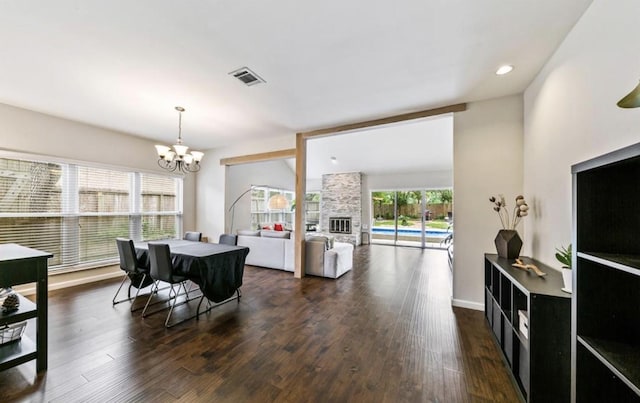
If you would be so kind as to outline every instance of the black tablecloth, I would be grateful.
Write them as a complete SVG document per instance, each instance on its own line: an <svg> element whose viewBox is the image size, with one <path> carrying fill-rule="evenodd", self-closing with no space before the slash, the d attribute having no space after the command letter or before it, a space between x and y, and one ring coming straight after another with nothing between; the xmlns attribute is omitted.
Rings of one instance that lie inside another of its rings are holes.
<svg viewBox="0 0 640 403"><path fill-rule="evenodd" d="M230 298L242 284L245 260L250 248L245 247L228 245L179 240L163 240L151 242L167 244L170 246L173 267L177 274L184 275L199 285L204 295L211 301L220 302ZM136 242L135 245L137 257L140 265L149 268L148 246L146 242Z"/></svg>

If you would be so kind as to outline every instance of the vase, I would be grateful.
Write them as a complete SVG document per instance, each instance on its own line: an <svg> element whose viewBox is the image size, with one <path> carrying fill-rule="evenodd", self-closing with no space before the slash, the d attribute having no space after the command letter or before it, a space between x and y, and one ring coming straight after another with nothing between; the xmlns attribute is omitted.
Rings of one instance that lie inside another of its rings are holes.
<svg viewBox="0 0 640 403"><path fill-rule="evenodd" d="M518 258L522 247L523 243L516 230L506 230L504 229L499 231L494 241L496 248L498 256L504 258L510 259L514 259Z"/></svg>
<svg viewBox="0 0 640 403"><path fill-rule="evenodd" d="M567 267L563 267L561 270L564 286L561 290L568 293L572 293L572 270Z"/></svg>

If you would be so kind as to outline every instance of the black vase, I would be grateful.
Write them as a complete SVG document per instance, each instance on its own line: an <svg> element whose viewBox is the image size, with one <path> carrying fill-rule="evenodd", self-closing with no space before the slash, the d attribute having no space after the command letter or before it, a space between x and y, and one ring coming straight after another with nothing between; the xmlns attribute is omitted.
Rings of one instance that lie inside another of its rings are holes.
<svg viewBox="0 0 640 403"><path fill-rule="evenodd" d="M495 239L495 244L497 252L499 257L510 259L514 259L518 258L522 247L523 243L516 230L503 230L505 229L499 231Z"/></svg>

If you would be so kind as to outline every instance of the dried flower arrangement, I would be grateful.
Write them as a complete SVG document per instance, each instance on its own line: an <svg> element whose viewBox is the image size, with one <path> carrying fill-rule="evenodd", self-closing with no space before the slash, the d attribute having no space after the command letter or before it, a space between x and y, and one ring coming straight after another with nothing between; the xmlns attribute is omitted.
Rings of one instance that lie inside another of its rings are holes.
<svg viewBox="0 0 640 403"><path fill-rule="evenodd" d="M517 225L519 224L522 218L528 215L529 208L523 196L519 194L515 199L515 204L512 217L507 210L507 206L503 195L499 194L498 197L492 197L488 200L494 204L493 210L497 212L502 224L504 230L515 230Z"/></svg>

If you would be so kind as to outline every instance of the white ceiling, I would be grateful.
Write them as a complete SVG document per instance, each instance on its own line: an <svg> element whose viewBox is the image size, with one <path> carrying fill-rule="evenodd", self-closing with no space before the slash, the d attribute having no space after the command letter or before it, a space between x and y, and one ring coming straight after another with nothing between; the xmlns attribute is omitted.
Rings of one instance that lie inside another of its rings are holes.
<svg viewBox="0 0 640 403"><path fill-rule="evenodd" d="M256 1L150 0L24 0L0 2L0 102L171 143L177 137L177 104L186 108L182 127L186 144L205 150L243 140L258 139L441 106L522 92L592 0L483 0L408 0L404 1L360 0L315 2L287 0ZM248 88L227 73L247 65L268 82ZM496 68L506 62L515 65L515 71L501 78L493 74Z"/></svg>
<svg viewBox="0 0 640 403"><path fill-rule="evenodd" d="M453 166L453 115L449 115L417 120L340 135L313 139L307 142L307 179L320 179L323 174L346 172L360 172L370 175L388 175L402 173L414 173L434 171L450 171ZM331 162L331 157L336 157L336 163Z"/></svg>

